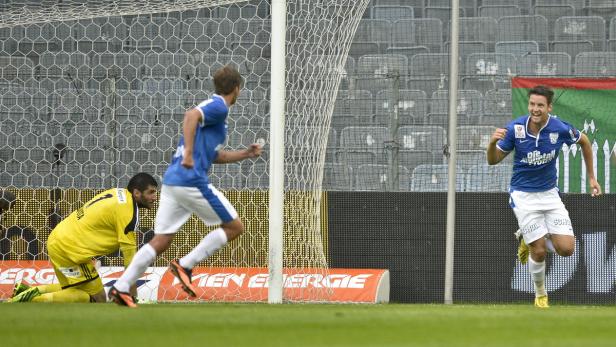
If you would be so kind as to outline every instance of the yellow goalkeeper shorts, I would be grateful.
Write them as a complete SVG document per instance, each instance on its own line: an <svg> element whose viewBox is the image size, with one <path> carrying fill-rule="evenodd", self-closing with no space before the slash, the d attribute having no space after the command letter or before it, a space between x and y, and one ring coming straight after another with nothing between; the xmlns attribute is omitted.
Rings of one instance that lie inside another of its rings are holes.
<svg viewBox="0 0 616 347"><path fill-rule="evenodd" d="M92 262L77 264L70 260L66 253L56 245L56 243L50 240L47 245L49 257L59 282L63 289L70 288L74 288L82 290L86 292L90 295L94 295L104 290L102 282L97 271Z"/></svg>

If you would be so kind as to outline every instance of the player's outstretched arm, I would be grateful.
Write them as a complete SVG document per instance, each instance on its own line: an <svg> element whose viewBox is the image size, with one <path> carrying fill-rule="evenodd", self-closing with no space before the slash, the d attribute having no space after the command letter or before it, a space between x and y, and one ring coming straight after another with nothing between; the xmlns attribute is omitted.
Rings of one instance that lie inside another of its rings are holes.
<svg viewBox="0 0 616 347"><path fill-rule="evenodd" d="M601 186L596 179L594 171L593 156L592 151L592 147L588 138L583 132L578 142L581 147L587 173L587 177L591 188L591 195L594 197L602 194Z"/></svg>
<svg viewBox="0 0 616 347"><path fill-rule="evenodd" d="M262 145L257 143L253 143L247 148L242 150L234 151L219 150L217 158L214 162L220 164L232 163L246 159L259 157L262 153Z"/></svg>
<svg viewBox="0 0 616 347"><path fill-rule="evenodd" d="M489 165L494 165L500 162L506 157L508 153L502 151L496 147L496 144L499 140L504 139L507 132L507 130L503 128L496 129L491 138L487 148L487 160Z"/></svg>

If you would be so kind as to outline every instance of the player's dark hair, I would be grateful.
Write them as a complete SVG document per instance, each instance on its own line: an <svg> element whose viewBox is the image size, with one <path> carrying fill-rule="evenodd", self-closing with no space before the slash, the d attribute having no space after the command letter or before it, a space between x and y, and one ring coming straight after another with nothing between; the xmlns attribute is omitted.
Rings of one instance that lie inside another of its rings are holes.
<svg viewBox="0 0 616 347"><path fill-rule="evenodd" d="M135 175L131 178L127 186L127 190L132 193L135 188L141 192L146 190L150 186L158 187L157 181L150 174L141 172Z"/></svg>
<svg viewBox="0 0 616 347"><path fill-rule="evenodd" d="M549 106L552 103L554 92L551 88L543 85L539 85L534 87L528 91L528 98L532 95L537 95L544 96L546 99Z"/></svg>
<svg viewBox="0 0 616 347"><path fill-rule="evenodd" d="M236 87L242 87L243 80L239 72L233 67L229 65L226 65L216 71L213 77L214 81L215 93L221 95L227 95L233 92Z"/></svg>

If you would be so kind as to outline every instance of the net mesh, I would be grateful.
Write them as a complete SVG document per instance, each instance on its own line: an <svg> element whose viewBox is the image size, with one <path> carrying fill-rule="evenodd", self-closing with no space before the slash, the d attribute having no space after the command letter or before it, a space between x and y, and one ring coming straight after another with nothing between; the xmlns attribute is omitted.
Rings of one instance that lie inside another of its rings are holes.
<svg viewBox="0 0 616 347"><path fill-rule="evenodd" d="M43 245L57 222L104 188L125 187L132 174L146 172L161 178L179 139L184 111L212 95L212 72L226 64L235 65L245 79L245 86L228 119L229 133L227 149L241 149L254 142L266 143L262 158L229 165L214 165L210 174L212 184L222 190L238 211L247 229L243 235L201 265L221 267L267 267L269 114L271 27L270 1L145 1L42 1L3 3L0 24L0 87L2 98L0 109L0 151L1 155L0 186L17 192L17 204L3 218L3 225L18 225L35 237L24 244L22 234L11 235L4 259L46 259ZM344 65L354 33L368 1L311 1L287 1L286 112L284 267L326 276L327 272L326 230L321 219L323 170L331 117L338 88L345 74ZM177 235L173 246L156 260L155 265L166 266L170 260L185 255L210 231L193 216ZM155 213L153 209L140 214L141 244L151 238ZM308 286L304 294L292 300L327 300L328 290ZM118 254L101 258L103 265L117 266L122 264ZM254 300L231 292L221 300Z"/></svg>

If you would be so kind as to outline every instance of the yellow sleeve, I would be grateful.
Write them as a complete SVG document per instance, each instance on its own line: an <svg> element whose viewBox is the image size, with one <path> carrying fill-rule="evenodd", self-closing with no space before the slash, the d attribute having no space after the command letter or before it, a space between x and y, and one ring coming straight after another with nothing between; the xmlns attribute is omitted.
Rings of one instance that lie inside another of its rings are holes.
<svg viewBox="0 0 616 347"><path fill-rule="evenodd" d="M124 262L124 266L126 267L129 265L133 258L136 252L136 241L135 232L131 232L126 235L126 239L132 239L132 244L131 242L123 243L120 244L120 249L122 253Z"/></svg>
<svg viewBox="0 0 616 347"><path fill-rule="evenodd" d="M126 204L122 204L120 209L117 214L116 226L116 230L118 238L119 247L122 253L124 261L124 265L128 266L136 252L136 239L135 230L138 224L138 208L132 199L129 199Z"/></svg>

